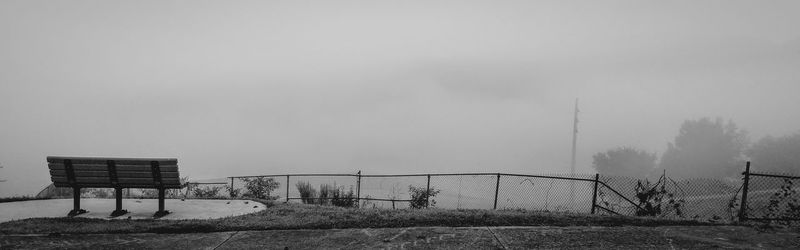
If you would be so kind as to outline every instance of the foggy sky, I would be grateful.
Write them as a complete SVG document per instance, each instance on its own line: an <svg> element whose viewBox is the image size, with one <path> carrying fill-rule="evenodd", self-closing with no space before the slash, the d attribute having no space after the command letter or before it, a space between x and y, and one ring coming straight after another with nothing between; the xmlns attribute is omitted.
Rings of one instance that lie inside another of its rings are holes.
<svg viewBox="0 0 800 250"><path fill-rule="evenodd" d="M731 119L754 138L800 132L800 69L800 1L412 1L394 2L370 1L21 1L0 1L0 165L1 195L33 194L50 183L45 159L47 155L88 156L178 157L182 176L203 179L240 175L301 173L426 173L459 172L557 173L569 172L573 102L579 97L581 106L578 145L578 172L590 173L592 154L619 146L632 146L660 154L673 139L683 121L707 116Z"/></svg>

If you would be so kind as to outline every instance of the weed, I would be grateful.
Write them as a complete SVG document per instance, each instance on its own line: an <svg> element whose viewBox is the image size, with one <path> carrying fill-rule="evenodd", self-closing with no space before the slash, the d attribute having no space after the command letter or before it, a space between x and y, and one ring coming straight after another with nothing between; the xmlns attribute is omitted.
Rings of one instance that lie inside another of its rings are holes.
<svg viewBox="0 0 800 250"><path fill-rule="evenodd" d="M321 184L320 187L320 192L316 204L325 205L330 204L332 196L333 196L334 189L331 185L327 184ZM336 185L334 182L334 186Z"/></svg>
<svg viewBox="0 0 800 250"><path fill-rule="evenodd" d="M676 187L678 185L663 174L656 183L652 184L647 180L639 180L635 189L639 207L636 212L636 216L658 216L663 214L670 209L674 210L677 216L683 218L684 214L682 208L685 200L677 198L674 192L667 192L667 184L670 180Z"/></svg>
<svg viewBox="0 0 800 250"><path fill-rule="evenodd" d="M800 218L800 201L798 200L797 191L793 187L793 183L791 178L784 178L779 190L771 195L767 207L767 211L766 218L773 218L782 219L789 218ZM786 224L788 224L789 220L781 220Z"/></svg>
<svg viewBox="0 0 800 250"><path fill-rule="evenodd" d="M310 183L301 181L296 183L296 186L300 194L301 200L303 203L308 204L313 204L316 202L314 201L317 192Z"/></svg>

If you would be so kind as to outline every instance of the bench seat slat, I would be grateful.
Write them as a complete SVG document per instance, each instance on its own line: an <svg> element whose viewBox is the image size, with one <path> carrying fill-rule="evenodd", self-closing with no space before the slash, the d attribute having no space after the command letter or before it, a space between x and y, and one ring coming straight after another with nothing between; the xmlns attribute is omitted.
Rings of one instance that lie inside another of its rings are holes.
<svg viewBox="0 0 800 250"><path fill-rule="evenodd" d="M181 188L177 162L176 158L121 158L99 157L72 157L48 156L47 159L51 180L56 187L72 187L119 188ZM158 162L159 171L154 173L152 163L153 161ZM69 171L65 165L65 160L69 160L71 167ZM113 160L114 164L110 167L108 160ZM156 181L154 176L160 176L158 184ZM112 183L112 179L117 180Z"/></svg>
<svg viewBox="0 0 800 250"><path fill-rule="evenodd" d="M137 172L125 171L123 172L118 172L117 174L118 178L128 177L141 178L152 178L152 172ZM75 176L94 177L103 177L110 178L108 171L74 171ZM51 176L66 177L66 171L62 170L50 170ZM163 178L179 178L178 172L165 172L161 174Z"/></svg>
<svg viewBox="0 0 800 250"><path fill-rule="evenodd" d="M76 183L80 185L81 184L93 183L102 184L111 184L110 178L106 177L94 177L76 176ZM118 183L123 184L135 183L136 184L154 184L154 180L151 178L133 178L128 177L124 178L118 178ZM54 182L58 182L67 183L69 182L66 176L52 176L51 179ZM179 178L163 178L162 181L165 184L169 183L172 184L180 184Z"/></svg>
<svg viewBox="0 0 800 250"><path fill-rule="evenodd" d="M113 160L119 165L139 165L150 164L151 161L157 161L161 165L177 165L177 159L173 158L124 158L102 157L71 157L51 156L47 156L47 162L52 163L63 163L64 160L67 159L71 160L73 164L105 164L109 160Z"/></svg>
<svg viewBox="0 0 800 250"><path fill-rule="evenodd" d="M144 188L151 189L155 187L151 184L121 184L120 187L123 188ZM80 187L91 188L113 188L106 184L96 184L88 183L86 184L79 184ZM58 182L54 182L54 187L73 187L68 183ZM176 184L165 184L163 188L174 189L178 189L182 187Z"/></svg>
<svg viewBox="0 0 800 250"><path fill-rule="evenodd" d="M105 164L73 164L73 169L76 171L107 171L109 167ZM151 165L116 165L117 171L119 173L131 171L132 172L144 172L151 171ZM169 172L178 172L178 165L162 165L158 167L162 173ZM63 163L50 163L48 165L50 170L65 170Z"/></svg>

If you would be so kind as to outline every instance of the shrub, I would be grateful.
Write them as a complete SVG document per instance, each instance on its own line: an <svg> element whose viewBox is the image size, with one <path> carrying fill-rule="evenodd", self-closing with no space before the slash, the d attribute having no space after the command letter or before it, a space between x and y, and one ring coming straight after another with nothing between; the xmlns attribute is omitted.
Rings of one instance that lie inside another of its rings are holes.
<svg viewBox="0 0 800 250"><path fill-rule="evenodd" d="M317 191L312 187L310 183L301 181L296 183L296 187L297 187L299 194L300 192L301 201L306 204L315 204L315 198L317 194Z"/></svg>
<svg viewBox="0 0 800 250"><path fill-rule="evenodd" d="M410 208L415 209L425 208L430 207L435 207L436 201L432 198L442 191L432 187L428 189L420 187L416 187L409 185L409 192L411 196L411 200L409 203ZM430 199L430 205L429 201Z"/></svg>
<svg viewBox="0 0 800 250"><path fill-rule="evenodd" d="M190 182L189 183L189 178L190 177L187 176L180 178L180 188L176 189L166 189L165 192L165 196L171 198L176 198L181 197L185 198L188 194ZM186 189L185 193L183 193L184 188L185 189Z"/></svg>
<svg viewBox="0 0 800 250"><path fill-rule="evenodd" d="M220 194L219 193L222 188L221 186L208 186L201 188L197 187L193 189L192 188L192 192L195 197L202 198L211 198L216 197Z"/></svg>
<svg viewBox="0 0 800 250"><path fill-rule="evenodd" d="M255 198L273 200L278 199L278 196L271 196L271 192L278 188L280 184L272 178L262 177L256 177L252 178L244 178L245 188L248 192L244 195Z"/></svg>
<svg viewBox="0 0 800 250"><path fill-rule="evenodd" d="M241 193L241 189L239 188L232 188L231 186L227 185L226 184L225 188L231 198L237 198Z"/></svg>
<svg viewBox="0 0 800 250"><path fill-rule="evenodd" d="M635 189L638 204L641 209L637 209L636 214L638 216L657 216L665 214L666 211L671 209L674 210L676 215L680 217L684 217L682 208L685 200L679 198L672 192L668 192L666 187L668 182L672 182L674 186L676 183L664 175L663 174L657 183L652 184L646 179L643 181L639 180ZM665 204L664 208L661 204Z"/></svg>
<svg viewBox="0 0 800 250"><path fill-rule="evenodd" d="M357 204L355 195L352 186L346 194L343 188L335 188L332 194L331 204L335 206L344 207L353 207Z"/></svg>
<svg viewBox="0 0 800 250"><path fill-rule="evenodd" d="M95 189L91 189L90 194L96 198L114 198L114 196L113 191L109 192L105 189L101 189L97 188Z"/></svg>
<svg viewBox="0 0 800 250"><path fill-rule="evenodd" d="M157 198L158 196L158 190L156 189L140 189L140 194L141 192L140 198Z"/></svg>

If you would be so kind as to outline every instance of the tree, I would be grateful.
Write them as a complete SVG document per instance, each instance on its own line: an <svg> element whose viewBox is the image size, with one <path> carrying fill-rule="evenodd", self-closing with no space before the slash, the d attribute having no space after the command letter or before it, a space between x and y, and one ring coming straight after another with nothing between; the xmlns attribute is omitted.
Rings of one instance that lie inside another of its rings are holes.
<svg viewBox="0 0 800 250"><path fill-rule="evenodd" d="M698 120L688 120L683 123L674 142L669 144L661 159L660 168L666 170L667 175L683 178L696 177L733 177L741 171L743 166L741 163L743 151L747 144L747 135L745 131L741 130L731 121L724 123L720 117L714 120L707 118L702 118Z"/></svg>
<svg viewBox="0 0 800 250"><path fill-rule="evenodd" d="M639 178L643 178L655 168L657 156L653 153L651 153L631 147L618 147L618 148L598 153L593 156L593 166L597 172L603 175L610 175L629 176Z"/></svg>
<svg viewBox="0 0 800 250"><path fill-rule="evenodd" d="M748 150L747 154L751 160L753 165L751 169L757 171L780 172L797 174L800 170L800 134L794 134L777 138L770 136L765 137L761 139Z"/></svg>

